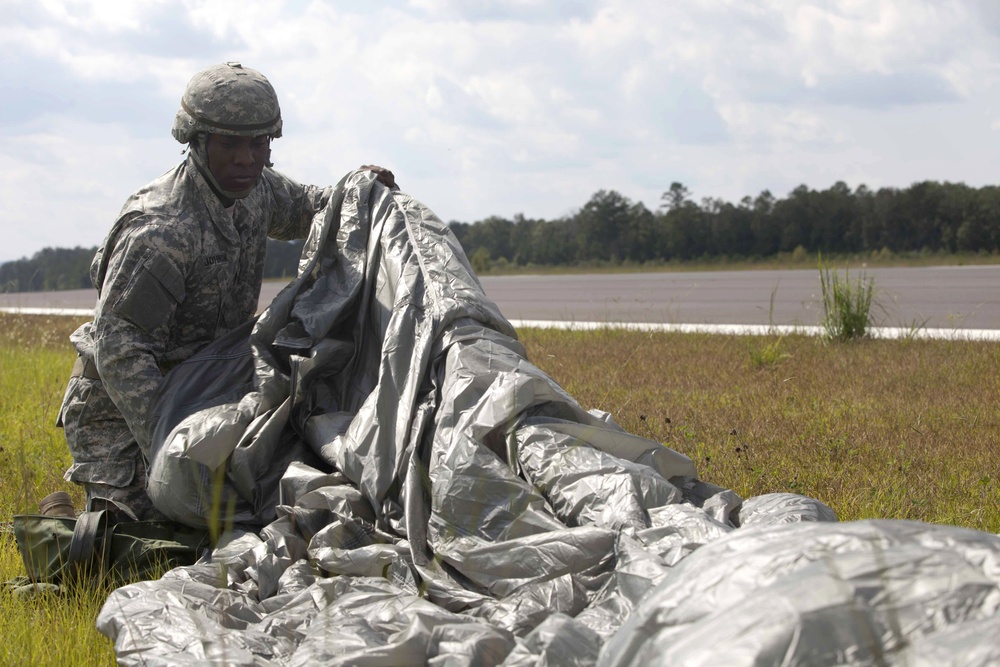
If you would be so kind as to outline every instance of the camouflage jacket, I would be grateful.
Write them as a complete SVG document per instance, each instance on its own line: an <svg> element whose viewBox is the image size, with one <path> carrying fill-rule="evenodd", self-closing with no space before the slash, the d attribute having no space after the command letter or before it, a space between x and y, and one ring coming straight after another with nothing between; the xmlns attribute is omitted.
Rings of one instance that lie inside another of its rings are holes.
<svg viewBox="0 0 1000 667"><path fill-rule="evenodd" d="M190 156L185 162L129 197L91 266L91 277L100 294L93 321L80 328L72 338L80 354L93 357L106 390L124 418L144 453L148 455L146 411L167 370L255 315L260 291L267 238L292 239L307 236L313 214L324 206L331 190L301 185L267 167L252 193L225 210Z"/></svg>

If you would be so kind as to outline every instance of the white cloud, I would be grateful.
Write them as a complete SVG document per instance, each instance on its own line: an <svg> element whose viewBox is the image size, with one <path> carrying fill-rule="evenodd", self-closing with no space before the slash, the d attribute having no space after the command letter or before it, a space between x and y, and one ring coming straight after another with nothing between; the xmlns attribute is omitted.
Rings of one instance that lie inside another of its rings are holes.
<svg viewBox="0 0 1000 667"><path fill-rule="evenodd" d="M128 194L166 171L178 161L180 146L156 140L140 141L130 137L124 128L76 122L52 117L45 132L13 137L3 137L0 141L0 162L3 166L4 178L0 179L0 197L6 203L3 215L5 243L21 251L8 259L32 254L44 247L94 246L102 240Z"/></svg>
<svg viewBox="0 0 1000 667"><path fill-rule="evenodd" d="M139 29L142 23L141 19L149 6L157 3L141 0L105 0L101 2L92 2L85 0L39 0L37 4L48 13L54 21L77 32L107 31L118 32Z"/></svg>

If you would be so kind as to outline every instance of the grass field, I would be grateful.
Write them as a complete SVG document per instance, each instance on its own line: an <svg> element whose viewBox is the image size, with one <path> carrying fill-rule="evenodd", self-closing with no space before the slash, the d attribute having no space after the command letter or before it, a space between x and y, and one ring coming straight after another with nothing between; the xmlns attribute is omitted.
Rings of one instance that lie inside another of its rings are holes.
<svg viewBox="0 0 1000 667"><path fill-rule="evenodd" d="M807 337L759 338L607 331L575 333L536 330L523 333L531 359L559 381L583 406L607 409L626 430L663 443L692 457L702 478L748 496L785 490L819 498L834 508L841 520L886 517L958 524L992 532L1000 531L1000 413L994 398L1000 394L1000 347L991 343L921 340L862 340L842 345Z"/></svg>
<svg viewBox="0 0 1000 667"><path fill-rule="evenodd" d="M14 539L7 526L13 514L37 512L37 501L49 492L62 489L70 492L77 507L82 506L83 493L61 477L70 460L62 433L54 424L65 386L75 355L66 338L79 322L68 318L26 317L0 314L0 483L0 523L5 527L0 533L0 584L25 573ZM113 665L115 661L111 645L94 627L94 621L108 591L77 590L65 597L43 596L38 599L25 600L0 592L0 625L3 629L3 640L0 644L0 665Z"/></svg>
<svg viewBox="0 0 1000 667"><path fill-rule="evenodd" d="M884 341L864 340L840 344L799 336L758 338L614 331L578 332L527 330L520 332L532 360L550 374L585 407L607 410L627 430L663 443L694 458L702 478L746 496L787 490L823 499L844 521L872 517L904 518L956 524L994 532L1000 532L1000 414L994 398L1000 394L1000 347L993 343L921 340ZM61 478L70 460L55 417L75 354L65 341L79 320L0 314L0 522L8 522L13 514L35 511L37 500L54 489L68 490L79 507L83 494ZM27 600L0 594L0 627L4 627L4 642L0 642L0 664L114 664L111 646L92 626L105 592ZM0 582L23 573L13 536L6 530L0 534Z"/></svg>

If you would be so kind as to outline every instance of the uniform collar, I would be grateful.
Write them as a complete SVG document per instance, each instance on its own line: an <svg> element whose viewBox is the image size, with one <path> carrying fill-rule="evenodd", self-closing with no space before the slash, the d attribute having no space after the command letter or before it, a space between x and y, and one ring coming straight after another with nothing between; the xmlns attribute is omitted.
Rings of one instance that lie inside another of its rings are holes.
<svg viewBox="0 0 1000 667"><path fill-rule="evenodd" d="M186 165L190 177L193 181L197 190L208 210L213 223L228 242L235 243L240 243L240 235L233 222L245 207L241 200L235 200L233 212L227 212L223 203L202 173L194 157L189 152Z"/></svg>

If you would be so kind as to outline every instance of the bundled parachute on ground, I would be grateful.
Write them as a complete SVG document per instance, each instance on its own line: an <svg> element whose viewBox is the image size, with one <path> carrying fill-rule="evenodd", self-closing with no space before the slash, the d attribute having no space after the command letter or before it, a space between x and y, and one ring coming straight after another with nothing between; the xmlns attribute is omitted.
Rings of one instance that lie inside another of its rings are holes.
<svg viewBox="0 0 1000 667"><path fill-rule="evenodd" d="M842 664L914 664L933 655L963 655L964 664L990 664L999 654L985 638L1000 624L1000 538L974 531L891 521L838 524L832 510L814 499L784 493L748 499L700 480L688 457L623 431L605 414L585 411L559 385L528 361L513 329L484 293L455 238L430 210L404 193L383 187L367 172L352 172L314 223L296 278L251 327L235 332L170 372L156 406L149 491L161 512L192 526L222 518L237 526L199 564L170 570L162 579L121 587L110 596L97 620L123 664L177 664L219 661L228 664Z"/></svg>

